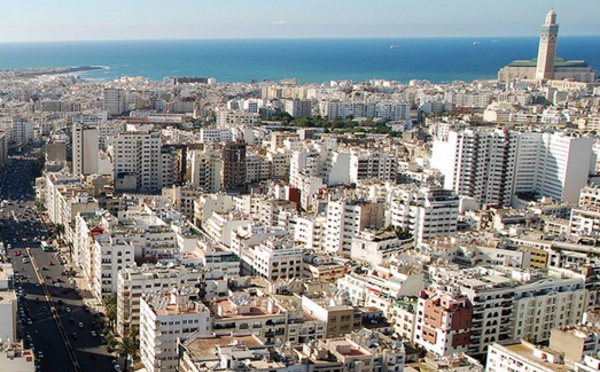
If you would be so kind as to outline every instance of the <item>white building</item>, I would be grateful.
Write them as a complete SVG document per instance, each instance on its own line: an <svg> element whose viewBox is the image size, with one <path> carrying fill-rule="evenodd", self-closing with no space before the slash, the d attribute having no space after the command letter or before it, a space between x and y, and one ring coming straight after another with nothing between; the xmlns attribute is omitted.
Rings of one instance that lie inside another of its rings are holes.
<svg viewBox="0 0 600 372"><path fill-rule="evenodd" d="M327 251L344 255L350 257L351 249L352 239L358 235L360 231L367 228L374 229L379 229L383 227L385 203L369 203L362 200L341 199L339 200L330 200L327 205L327 224L325 228L324 241L324 246Z"/></svg>
<svg viewBox="0 0 600 372"><path fill-rule="evenodd" d="M254 262L252 266L256 273L270 281L274 281L280 279L285 280L301 278L303 274L302 267L303 269L302 261L303 255L302 250L296 247L292 241L288 240L266 240L254 247Z"/></svg>
<svg viewBox="0 0 600 372"><path fill-rule="evenodd" d="M97 301L101 302L103 297L108 294L117 292L118 277L118 273L127 266L134 264L135 252L135 247L134 243L129 237L118 234L107 234L95 235L93 243L91 278L90 286L93 294Z"/></svg>
<svg viewBox="0 0 600 372"><path fill-rule="evenodd" d="M303 244L303 248L307 249L320 250L323 248L323 235L327 220L325 216L321 215L305 215L295 217L294 240Z"/></svg>
<svg viewBox="0 0 600 372"><path fill-rule="evenodd" d="M99 135L97 127L89 127L75 122L72 127L72 173L88 175L98 173L99 145Z"/></svg>
<svg viewBox="0 0 600 372"><path fill-rule="evenodd" d="M297 100L285 100L285 111L289 113L292 117L297 118L308 117L312 116L312 102L309 100L301 100L295 99Z"/></svg>
<svg viewBox="0 0 600 372"><path fill-rule="evenodd" d="M200 284L204 276L204 272L193 267L188 267L181 265L157 265L155 266L143 265L139 268L136 264L126 267L119 271L118 275L117 294L117 330L118 334L123 335L131 328L140 326L140 319L141 299L142 295L147 294L154 293L158 290L163 289L195 287Z"/></svg>
<svg viewBox="0 0 600 372"><path fill-rule="evenodd" d="M397 175L397 157L391 153L375 150L370 150L368 151L353 151L350 158L350 182L355 183L361 180L374 178L383 181L395 180Z"/></svg>
<svg viewBox="0 0 600 372"><path fill-rule="evenodd" d="M259 124L260 120L260 116L256 113L250 113L242 111L232 110L223 110L218 112L217 117L217 123L218 127L223 128L228 128L233 126L244 125L246 126Z"/></svg>
<svg viewBox="0 0 600 372"><path fill-rule="evenodd" d="M229 142L233 141L233 137L231 128L227 127L221 128L201 128L199 136L200 143L207 144L217 144L223 142Z"/></svg>
<svg viewBox="0 0 600 372"><path fill-rule="evenodd" d="M389 205L389 212L391 215L391 225L397 228L403 229L412 235L415 241L419 243L436 236L454 234L457 230L460 199L453 191L436 188L424 188L410 187L395 188L392 193Z"/></svg>
<svg viewBox="0 0 600 372"><path fill-rule="evenodd" d="M398 238L395 232L367 231L363 231L357 236L352 239L350 255L352 259L358 260L362 260L373 263L375 265L380 265L389 261L390 257L398 253L404 248L411 245L412 242L404 240Z"/></svg>
<svg viewBox="0 0 600 372"><path fill-rule="evenodd" d="M194 149L189 152L190 176L190 182L196 187L202 188L206 193L216 192L221 189L221 182L222 162L220 153L217 149L206 145L203 149Z"/></svg>
<svg viewBox="0 0 600 372"><path fill-rule="evenodd" d="M567 371L571 370L566 365L562 354L554 350L548 348L535 345L525 341L520 341L507 344L494 343L490 345L487 355L486 372L493 372L509 371L520 372L550 372Z"/></svg>
<svg viewBox="0 0 600 372"><path fill-rule="evenodd" d="M17 299L15 291L12 287L12 283L14 280L14 273L12 264L0 264L0 338L5 341L9 340L13 341L17 341Z"/></svg>
<svg viewBox="0 0 600 372"><path fill-rule="evenodd" d="M161 190L163 186L162 181L161 137L159 132L122 132L115 138L114 145L114 171L115 189L121 191L129 190L134 191L156 192Z"/></svg>
<svg viewBox="0 0 600 372"><path fill-rule="evenodd" d="M494 203L509 204L512 196L512 178L514 166L514 158L510 156L515 152L509 141L510 132L500 130L490 131L469 129L461 132L450 131L446 140L436 140L433 145L431 166L440 170L444 176L444 189L453 190L456 194L474 197L480 203Z"/></svg>
<svg viewBox="0 0 600 372"><path fill-rule="evenodd" d="M473 315L470 321L470 336L468 351L470 355L480 355L486 352L487 346L495 342L524 339L529 339L535 342L542 342L550 340L550 330L580 323L584 312L595 302L591 292L584 288L584 277L578 277L558 279L552 278L544 278L541 273L496 266L495 269L480 267L436 273L434 280L434 287L452 293L466 297L473 308Z"/></svg>
<svg viewBox="0 0 600 372"><path fill-rule="evenodd" d="M175 370L178 364L178 357L177 338L184 339L194 333L201 335L209 335L211 331L209 322L210 312L197 298L197 292L189 288L182 288L164 292L160 291L155 293L142 296L140 311L140 356L146 370L150 372L163 372Z"/></svg>
<svg viewBox="0 0 600 372"><path fill-rule="evenodd" d="M458 194L474 197L479 203L499 203L505 205L510 204L514 194L527 193L534 193L573 203L577 202L580 189L587 184L588 176L593 170L595 160L592 150L595 142L595 138L566 133L518 132L505 130L469 130L460 132L450 131L446 140L438 140L434 142L431 161L432 167L439 169L445 176L444 187L453 190Z"/></svg>
<svg viewBox="0 0 600 372"><path fill-rule="evenodd" d="M125 99L125 91L118 89L104 89L104 99L103 104L109 115L120 115L125 112L126 108Z"/></svg>

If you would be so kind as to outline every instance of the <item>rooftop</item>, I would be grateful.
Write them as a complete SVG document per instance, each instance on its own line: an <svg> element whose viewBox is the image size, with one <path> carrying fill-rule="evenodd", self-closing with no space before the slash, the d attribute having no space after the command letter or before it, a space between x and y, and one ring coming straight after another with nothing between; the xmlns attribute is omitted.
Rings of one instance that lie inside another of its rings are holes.
<svg viewBox="0 0 600 372"><path fill-rule="evenodd" d="M554 65L557 67L588 67L589 65L583 60L566 60L560 57L556 57ZM537 67L537 57L529 60L516 60L511 62L508 66L515 67Z"/></svg>
<svg viewBox="0 0 600 372"><path fill-rule="evenodd" d="M221 336L191 338L184 343L189 352L190 356L193 358L210 357L216 355L216 347L235 346L244 346L250 348L260 346L263 344L253 335L247 335L239 336L223 335Z"/></svg>

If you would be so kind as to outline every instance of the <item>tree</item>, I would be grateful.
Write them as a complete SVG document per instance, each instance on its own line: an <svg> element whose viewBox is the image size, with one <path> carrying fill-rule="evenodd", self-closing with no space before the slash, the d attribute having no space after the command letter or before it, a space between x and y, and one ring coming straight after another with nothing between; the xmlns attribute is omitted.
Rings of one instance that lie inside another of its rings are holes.
<svg viewBox="0 0 600 372"><path fill-rule="evenodd" d="M116 342L115 348L120 354L124 356L124 362L123 371L127 371L130 355L134 360L138 348L137 335L133 332L137 329L134 327L131 331Z"/></svg>
<svg viewBox="0 0 600 372"><path fill-rule="evenodd" d="M41 213L45 211L46 210L43 203L41 201L38 197L36 197L34 203L34 205L39 213Z"/></svg>
<svg viewBox="0 0 600 372"><path fill-rule="evenodd" d="M65 228L63 224L57 224L54 229L54 232L57 236L61 236L65 232Z"/></svg>
<svg viewBox="0 0 600 372"><path fill-rule="evenodd" d="M108 317L110 326L113 327L116 322L117 314L117 296L114 292L105 296L102 301L106 312L106 316Z"/></svg>

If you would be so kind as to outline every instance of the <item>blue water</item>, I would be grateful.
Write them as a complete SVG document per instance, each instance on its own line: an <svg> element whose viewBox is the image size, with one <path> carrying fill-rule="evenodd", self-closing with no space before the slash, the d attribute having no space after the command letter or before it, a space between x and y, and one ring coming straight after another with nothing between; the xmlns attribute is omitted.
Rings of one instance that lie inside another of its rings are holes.
<svg viewBox="0 0 600 372"><path fill-rule="evenodd" d="M500 68L515 59L528 59L536 56L538 39L534 37L497 38L495 43L491 38L342 39L185 40L171 41L105 41L26 43L0 43L0 69L79 66L89 65L109 67L105 70L86 72L83 77L109 80L123 76L143 76L151 80L160 81L166 76L212 76L219 82L245 82L264 79L275 80L296 77L303 83L345 79L360 81L372 78L395 80L406 83L411 79L426 79L438 83L460 80L469 81L481 78L495 78ZM559 38L558 55L568 59L584 59L593 66L600 69L600 36L568 37ZM481 45L473 45L473 41L480 41ZM390 49L390 45L397 45L397 49Z"/></svg>

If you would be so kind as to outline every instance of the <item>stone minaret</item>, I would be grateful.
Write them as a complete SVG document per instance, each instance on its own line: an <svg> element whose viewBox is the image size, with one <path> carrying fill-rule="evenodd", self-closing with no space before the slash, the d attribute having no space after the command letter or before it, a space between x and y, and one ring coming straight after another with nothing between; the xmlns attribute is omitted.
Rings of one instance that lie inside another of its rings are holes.
<svg viewBox="0 0 600 372"><path fill-rule="evenodd" d="M536 72L536 80L552 79L554 76L554 65L556 53L557 38L559 26L556 22L556 14L552 8L547 14L545 23L542 25L540 38Z"/></svg>

